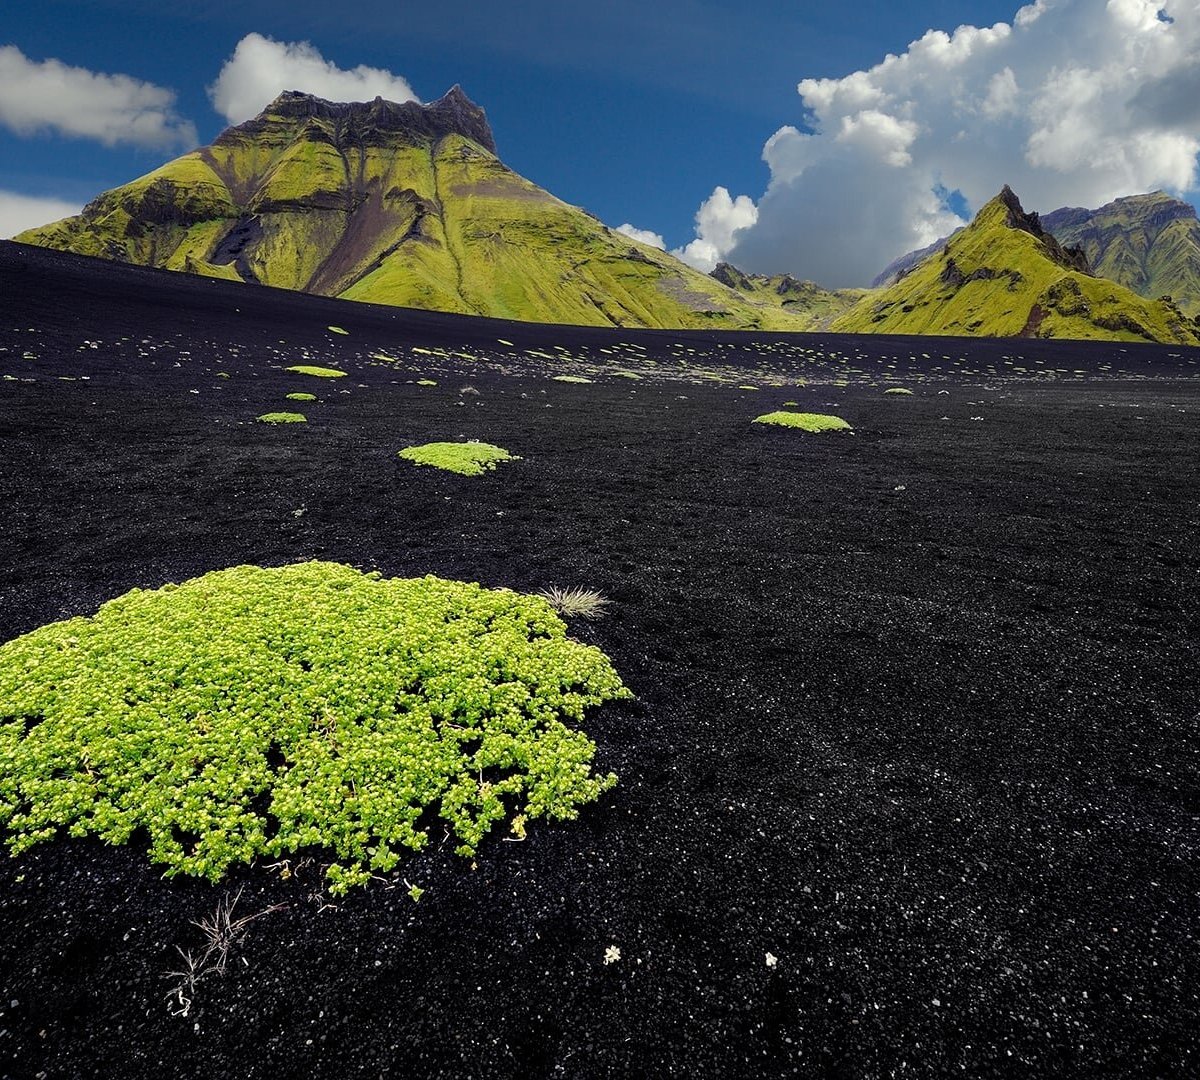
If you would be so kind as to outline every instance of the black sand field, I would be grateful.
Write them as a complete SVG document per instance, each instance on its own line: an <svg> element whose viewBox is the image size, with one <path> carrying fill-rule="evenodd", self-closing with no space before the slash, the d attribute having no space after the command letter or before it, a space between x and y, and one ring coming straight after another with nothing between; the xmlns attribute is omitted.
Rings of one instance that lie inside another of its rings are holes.
<svg viewBox="0 0 1200 1080"><path fill-rule="evenodd" d="M621 784L572 824L534 824L525 843L486 841L474 869L446 844L332 906L319 892L319 868L244 868L222 885L162 876L140 850L62 839L0 862L0 1076L47 1077L1195 1077L1200 1056L1200 356L1176 349L1067 343L610 332L521 325L374 308L114 266L0 243L0 641L121 594L237 564L330 559L403 577L431 573L520 589L589 584L613 599L610 617L571 631L606 650L638 700L597 709L584 725ZM239 914L286 906L254 922L223 976L203 981L187 1018L170 1014L166 972L202 940L194 921L240 887ZM467 436L497 443L524 459L476 480L409 465L395 456L407 444ZM816 436L749 423L786 401L847 418L856 434ZM351 374L334 382L284 372L290 363L332 364ZM271 428L253 417L290 406L308 414L308 424ZM297 389L320 395L310 406L283 400ZM403 879L427 890L414 905Z"/></svg>

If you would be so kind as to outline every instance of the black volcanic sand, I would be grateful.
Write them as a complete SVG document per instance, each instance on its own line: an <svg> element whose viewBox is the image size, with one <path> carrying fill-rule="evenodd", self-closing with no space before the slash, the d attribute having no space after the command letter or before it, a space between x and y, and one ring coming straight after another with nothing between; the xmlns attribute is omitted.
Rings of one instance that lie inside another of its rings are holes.
<svg viewBox="0 0 1200 1080"><path fill-rule="evenodd" d="M236 564L329 559L403 576L432 573L524 590L585 583L613 599L611 617L571 631L607 650L638 700L596 709L584 726L622 782L573 824L534 824L525 843L486 841L474 866L438 845L334 906L321 902L317 864L288 879L259 864L218 885L162 877L140 850L62 839L0 863L0 1074L13 1076L816 1077L1040 1076L1192 1077L1200 1067L1200 615L1200 387L1196 352L1140 346L588 331L393 311L119 267L0 244L0 532L0 641L119 595ZM223 976L202 982L188 1018L169 1014L167 971L203 941L194 921L240 887L239 915L288 905L254 922ZM407 444L467 436L498 443L524 459L476 480L409 465L395 456ZM856 434L813 436L748 422L787 400L846 417ZM329 383L283 372L291 362L332 363L351 375ZM287 407L306 412L309 424L272 428L252 418ZM595 379L590 386L550 381L563 370ZM320 403L286 403L294 390L317 392ZM916 393L884 397L892 381ZM404 879L427 890L414 904Z"/></svg>

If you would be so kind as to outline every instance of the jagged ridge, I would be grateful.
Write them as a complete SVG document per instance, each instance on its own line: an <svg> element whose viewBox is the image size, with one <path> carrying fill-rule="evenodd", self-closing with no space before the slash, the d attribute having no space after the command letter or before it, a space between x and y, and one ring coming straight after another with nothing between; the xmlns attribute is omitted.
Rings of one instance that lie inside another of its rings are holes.
<svg viewBox="0 0 1200 1080"><path fill-rule="evenodd" d="M457 87L431 105L376 101L341 105L296 92L283 93L255 119L224 131L215 141L91 202L81 215L18 235L18 241L133 263L372 302L533 321L650 327L802 329L806 323L777 306L741 295L669 256L615 233L586 212L564 203L507 168L496 155L494 137L483 111Z"/></svg>
<svg viewBox="0 0 1200 1080"><path fill-rule="evenodd" d="M1118 284L1092 275L1084 251L1061 243L1044 228L1037 214L1026 214L1015 194L1007 186L982 209L971 224L949 239L942 250L926 258L889 287L869 295L831 325L834 330L847 332L1084 338L1200 344L1200 329L1171 302L1147 300Z"/></svg>
<svg viewBox="0 0 1200 1080"><path fill-rule="evenodd" d="M829 290L811 281L803 281L787 274L769 276L746 273L729 263L720 262L711 273L712 277L728 287L756 300L776 305L785 311L807 319L806 330L826 329L832 320L849 309L866 294L866 290L858 289Z"/></svg>
<svg viewBox="0 0 1200 1080"><path fill-rule="evenodd" d="M1193 206L1159 191L1150 194L1122 197L1095 210L1064 208L1043 216L1042 225L1065 243L1078 245L1086 254L1095 273L1119 282L1145 297L1170 296L1187 314L1200 315L1200 221Z"/></svg>

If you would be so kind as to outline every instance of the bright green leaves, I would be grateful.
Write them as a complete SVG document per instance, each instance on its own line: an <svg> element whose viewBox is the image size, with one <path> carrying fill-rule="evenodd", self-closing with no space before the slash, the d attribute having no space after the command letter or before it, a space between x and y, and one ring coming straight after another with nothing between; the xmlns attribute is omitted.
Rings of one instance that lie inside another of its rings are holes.
<svg viewBox="0 0 1200 1080"><path fill-rule="evenodd" d="M290 366L286 370L289 372L324 378L339 378L344 377L348 374L342 370L315 365L306 365L303 364Z"/></svg>
<svg viewBox="0 0 1200 1080"><path fill-rule="evenodd" d="M271 412L258 416L256 419L260 422L272 424L283 424L306 423L307 419L305 415L293 412Z"/></svg>
<svg viewBox="0 0 1200 1080"><path fill-rule="evenodd" d="M405 448L398 453L400 457L419 465L431 466L469 476L482 475L485 471L495 469L498 462L521 460L503 448L482 442L469 441L460 443L440 442Z"/></svg>
<svg viewBox="0 0 1200 1080"><path fill-rule="evenodd" d="M124 844L138 827L148 831L151 859L177 871L218 880L232 864L318 846L334 853L328 885L336 893L394 868L405 851L428 843L422 815L435 812L455 834L458 852L469 856L496 823L546 817L568 820L617 781L591 772L595 744L572 726L590 705L629 695L603 652L567 639L564 625L541 598L437 579L384 579L335 564L314 562L275 569L241 566L154 591L135 590L103 606L95 616L55 623L0 646L0 815L15 854L62 831Z"/></svg>
<svg viewBox="0 0 1200 1080"><path fill-rule="evenodd" d="M826 414L804 413L796 413L784 411L777 411L757 417L754 422L764 424L797 428L812 433L831 431L851 431L851 425L839 417Z"/></svg>

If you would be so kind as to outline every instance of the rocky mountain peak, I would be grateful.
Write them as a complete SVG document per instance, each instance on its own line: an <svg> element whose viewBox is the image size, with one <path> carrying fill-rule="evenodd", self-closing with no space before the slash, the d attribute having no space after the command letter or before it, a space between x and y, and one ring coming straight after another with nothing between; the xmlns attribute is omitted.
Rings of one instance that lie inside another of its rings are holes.
<svg viewBox="0 0 1200 1080"><path fill-rule="evenodd" d="M494 136L483 110L456 84L442 97L427 104L416 102L396 103L377 96L373 101L340 103L326 100L311 94L292 90L284 91L255 118L228 131L218 139L218 143L228 138L253 137L283 122L294 122L315 119L332 124L339 138L368 145L377 145L400 139L422 138L435 141L453 133L468 138L492 153L497 153Z"/></svg>
<svg viewBox="0 0 1200 1080"><path fill-rule="evenodd" d="M1029 233L1040 242L1046 255L1061 266L1087 274L1091 273L1086 256L1081 248L1065 246L1043 227L1038 212L1025 212L1019 198L1006 183L994 201L1006 209L1006 226Z"/></svg>

